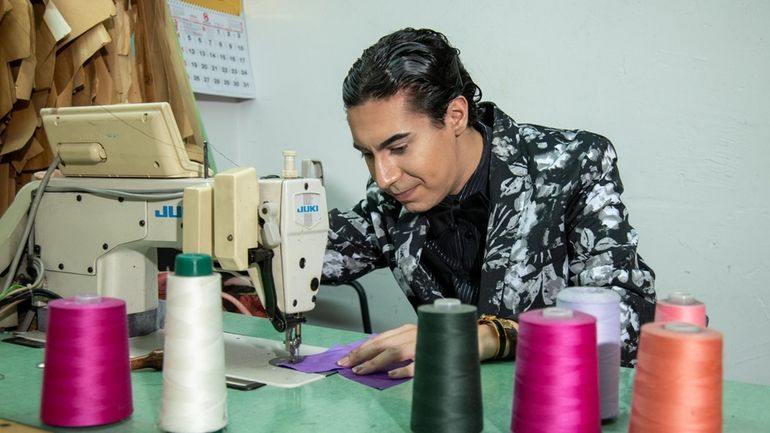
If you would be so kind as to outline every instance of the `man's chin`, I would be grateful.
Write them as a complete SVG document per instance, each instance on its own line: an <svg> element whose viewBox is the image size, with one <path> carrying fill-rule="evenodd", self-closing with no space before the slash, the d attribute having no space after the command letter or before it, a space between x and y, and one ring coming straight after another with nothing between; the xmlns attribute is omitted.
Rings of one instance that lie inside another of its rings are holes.
<svg viewBox="0 0 770 433"><path fill-rule="evenodd" d="M425 212L431 208L431 207L421 202L409 202L407 203L402 203L405 209L411 213L420 213Z"/></svg>

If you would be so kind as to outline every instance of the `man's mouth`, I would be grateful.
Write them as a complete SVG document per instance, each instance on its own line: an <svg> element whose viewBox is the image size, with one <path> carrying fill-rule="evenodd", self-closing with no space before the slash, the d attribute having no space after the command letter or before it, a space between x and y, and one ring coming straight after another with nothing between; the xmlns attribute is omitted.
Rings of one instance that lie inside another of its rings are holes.
<svg viewBox="0 0 770 433"><path fill-rule="evenodd" d="M412 188L406 190L402 192L395 194L394 192L393 197L402 202L409 199L409 198L413 193L415 191L416 187L412 187Z"/></svg>

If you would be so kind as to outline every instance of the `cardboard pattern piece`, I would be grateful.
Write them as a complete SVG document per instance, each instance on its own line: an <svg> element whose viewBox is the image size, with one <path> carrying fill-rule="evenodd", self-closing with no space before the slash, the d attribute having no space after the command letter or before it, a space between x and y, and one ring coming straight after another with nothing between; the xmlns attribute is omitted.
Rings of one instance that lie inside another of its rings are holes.
<svg viewBox="0 0 770 433"><path fill-rule="evenodd" d="M35 171L45 169L54 158L40 124L39 113L41 108L147 102L169 102L190 159L201 163L203 136L195 101L186 75L173 24L165 1L146 0L50 0L41 3L28 0L0 0L0 186L0 217L19 189L32 178Z"/></svg>

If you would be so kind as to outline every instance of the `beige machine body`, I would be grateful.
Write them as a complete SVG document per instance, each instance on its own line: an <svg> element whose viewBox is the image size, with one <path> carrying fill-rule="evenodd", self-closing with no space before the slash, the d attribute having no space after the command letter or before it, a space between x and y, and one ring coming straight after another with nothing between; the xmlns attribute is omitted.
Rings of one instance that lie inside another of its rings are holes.
<svg viewBox="0 0 770 433"><path fill-rule="evenodd" d="M158 303L158 248L182 248L182 217L184 204L182 198L158 200L123 199L83 191L106 189L138 194L161 190L182 192L187 186L206 185L214 180L197 178L173 179L88 178L82 177L59 177L52 179L42 199L34 227L34 241L45 266L47 289L63 296L73 296L80 293L96 293L125 300L129 317L129 327L132 335L144 335L157 329L156 318Z"/></svg>
<svg viewBox="0 0 770 433"><path fill-rule="evenodd" d="M302 313L314 309L327 238L328 222L325 194L321 179L297 176L293 152L285 150L282 176L259 180L254 168L237 167L218 174L212 178L204 177L203 165L189 160L168 103L43 109L41 114L51 148L62 159L59 167L65 176L53 177L47 185L35 220L33 242L44 263L47 289L65 296L88 292L125 299L129 315L129 328L131 335L143 335L155 331L158 302L158 247L210 254L223 270L246 272L251 276L263 304L277 307L268 312L276 329L283 330L279 324L285 321L287 352L298 353ZM5 231L9 240L16 239L21 218L15 218ZM262 284L265 277L273 281L268 288Z"/></svg>
<svg viewBox="0 0 770 433"><path fill-rule="evenodd" d="M258 180L254 168L234 168L212 178L148 179L64 177L53 178L41 202L34 229L34 241L45 265L47 288L65 297L87 292L125 299L132 335L143 335L156 329L156 310L158 306L158 247L210 254L224 270L249 272L263 305L267 303L259 267L248 259L249 250L261 246L273 250L272 273L278 310L284 314L301 314L314 309L328 233L328 217L324 189L318 178L283 178ZM183 192L183 197L163 200L121 199L83 190L113 190L136 194L146 194L156 191ZM259 215L263 222L260 231Z"/></svg>

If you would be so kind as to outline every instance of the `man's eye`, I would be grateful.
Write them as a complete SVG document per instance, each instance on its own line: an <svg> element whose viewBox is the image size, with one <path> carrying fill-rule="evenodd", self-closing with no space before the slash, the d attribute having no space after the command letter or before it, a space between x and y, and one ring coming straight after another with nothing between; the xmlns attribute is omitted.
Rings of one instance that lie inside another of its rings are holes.
<svg viewBox="0 0 770 433"><path fill-rule="evenodd" d="M361 155L362 158L368 160L372 159L373 155L370 153L366 153L362 152Z"/></svg>
<svg viewBox="0 0 770 433"><path fill-rule="evenodd" d="M407 147L405 144L404 146L394 147L390 149L392 153L397 154L403 154L405 151Z"/></svg>

